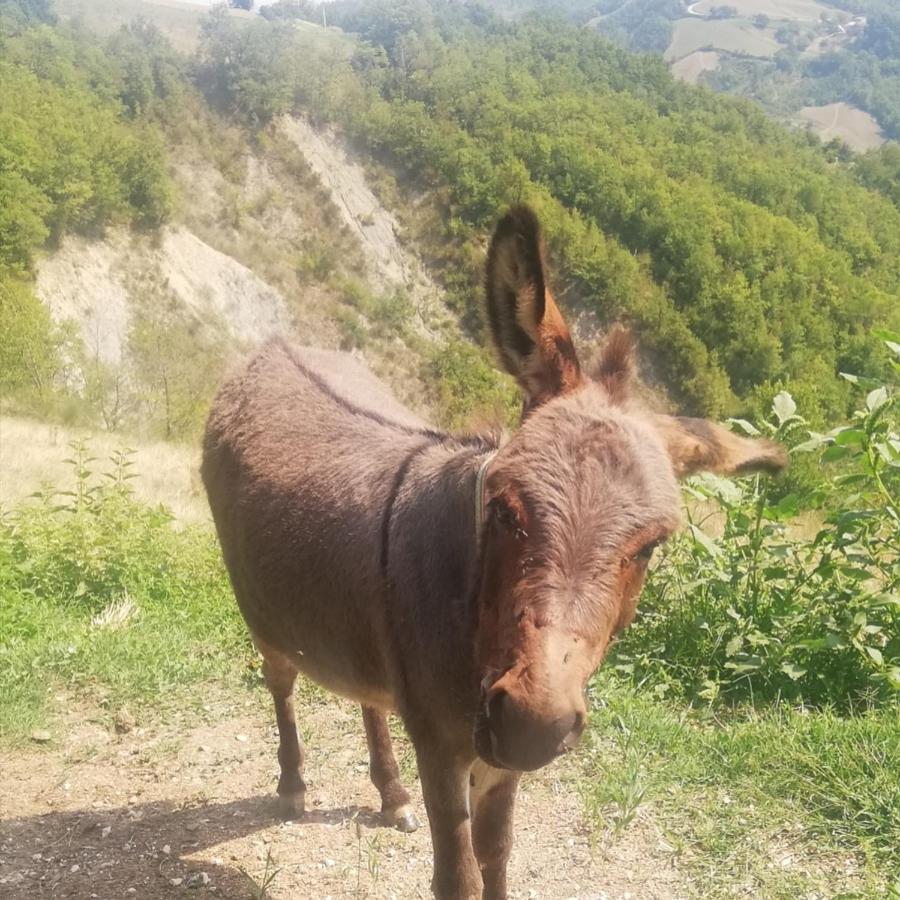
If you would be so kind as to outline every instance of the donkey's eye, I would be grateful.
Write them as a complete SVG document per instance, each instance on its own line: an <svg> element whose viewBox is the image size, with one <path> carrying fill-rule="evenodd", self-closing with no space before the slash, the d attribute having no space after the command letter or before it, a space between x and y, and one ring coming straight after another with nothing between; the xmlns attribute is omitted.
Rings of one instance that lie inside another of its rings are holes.
<svg viewBox="0 0 900 900"><path fill-rule="evenodd" d="M651 542L646 545L635 555L635 559L645 562L648 562L651 558L655 550L662 541L657 540Z"/></svg>
<svg viewBox="0 0 900 900"><path fill-rule="evenodd" d="M511 531L518 531L519 527L518 519L514 510L501 498L493 498L489 504L489 511L492 518L496 523L505 529Z"/></svg>

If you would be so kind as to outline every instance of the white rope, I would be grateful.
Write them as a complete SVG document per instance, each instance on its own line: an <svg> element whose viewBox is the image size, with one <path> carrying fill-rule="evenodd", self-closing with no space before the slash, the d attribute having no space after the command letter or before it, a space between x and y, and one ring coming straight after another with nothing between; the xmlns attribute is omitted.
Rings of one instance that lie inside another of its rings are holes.
<svg viewBox="0 0 900 900"><path fill-rule="evenodd" d="M489 466L496 456L498 451L494 450L484 460L481 465L477 474L475 482L475 525L476 539L479 540L483 529L485 508L484 499L484 484Z"/></svg>

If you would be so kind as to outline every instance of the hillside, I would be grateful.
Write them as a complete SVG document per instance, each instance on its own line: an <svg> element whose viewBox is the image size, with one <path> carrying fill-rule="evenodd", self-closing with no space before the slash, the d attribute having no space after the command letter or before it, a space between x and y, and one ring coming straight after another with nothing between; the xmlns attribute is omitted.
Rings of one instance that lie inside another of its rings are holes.
<svg viewBox="0 0 900 900"><path fill-rule="evenodd" d="M900 45L897 41L900 25L890 3L874 0L737 0L727 3L704 0L692 4L654 0L631 0L603 16L595 17L587 23L629 48L662 52L677 78L758 100L771 115L799 127L810 127L825 143L836 139L859 153L878 148L889 139L900 139Z"/></svg>
<svg viewBox="0 0 900 900"><path fill-rule="evenodd" d="M125 205L110 205L97 185L81 211L54 212L54 185L37 185L46 199L21 200L43 224L26 234L19 219L11 256L19 303L30 266L58 324L84 306L86 295L111 298L100 315L117 334L118 351L98 353L97 314L82 308L81 347L70 347L71 329L46 339L60 349L56 374L21 375L18 393L83 384L79 405L110 427L140 421L156 435L188 434L197 429L205 401L229 358L273 328L287 328L301 339L360 351L411 403L457 425L476 407L514 408L511 392L480 350L480 246L499 208L526 197L543 211L562 289L589 343L613 316L627 316L641 337L645 379L656 393L689 411L734 414L763 409L782 386L797 392L817 423L846 410L848 393L833 376L842 369L877 375L886 360L869 328L896 325L900 219L897 209L859 184L881 188L879 171L862 174L807 140L791 137L748 108L679 87L654 60L626 56L582 29L556 23L510 22L450 5L412 3L389 10L357 3L332 3L329 31L304 20L303 5L276 3L264 8L265 18L219 12L196 19L196 57L181 56L154 24L137 24L106 37L38 24L8 37L7 80L21 81L49 39L65 64L39 76L59 89L78 92L124 135L149 134L154 160L123 169L124 180L141 171L140 189L124 185ZM189 342L206 362L200 381L177 366ZM147 363L160 333L171 329L171 361ZM185 398L174 412L160 385L174 378ZM46 236L62 253L34 268ZM226 296L234 287L248 298L232 318ZM121 229L130 219L146 233L130 238ZM85 23L74 0L60 10ZM104 288L84 291L103 271Z"/></svg>

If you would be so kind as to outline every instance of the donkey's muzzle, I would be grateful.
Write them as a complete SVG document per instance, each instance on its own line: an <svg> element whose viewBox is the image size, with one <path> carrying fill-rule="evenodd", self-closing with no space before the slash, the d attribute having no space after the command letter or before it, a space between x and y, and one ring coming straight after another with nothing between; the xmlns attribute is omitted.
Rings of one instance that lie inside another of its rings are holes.
<svg viewBox="0 0 900 900"><path fill-rule="evenodd" d="M521 771L531 771L539 768L576 746L584 729L586 717L584 708L562 708L537 712L528 709L505 691L497 690L492 692L485 709L486 721L482 731L482 740L476 742L476 747L487 762L506 768ZM489 737L489 754L481 751L479 744L488 745L484 737Z"/></svg>

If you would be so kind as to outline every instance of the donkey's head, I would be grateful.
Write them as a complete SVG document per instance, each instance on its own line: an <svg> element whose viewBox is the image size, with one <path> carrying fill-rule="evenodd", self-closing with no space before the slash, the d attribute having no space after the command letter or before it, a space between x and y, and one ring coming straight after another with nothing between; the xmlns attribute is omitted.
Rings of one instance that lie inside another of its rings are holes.
<svg viewBox="0 0 900 900"><path fill-rule="evenodd" d="M485 518L477 654L482 697L475 733L476 751L489 763L525 771L539 767L576 744L586 722L585 686L602 660L612 637L631 623L653 549L677 528L680 506L677 478L704 470L725 473L781 470L787 461L783 448L766 441L743 439L708 421L656 415L640 409L629 397L633 367L631 341L624 329L614 331L592 372L582 370L567 326L548 289L538 222L532 210L518 207L501 220L494 235L487 262L487 309L491 332L504 367L516 378L525 396L522 426L491 462L484 483Z"/></svg>

